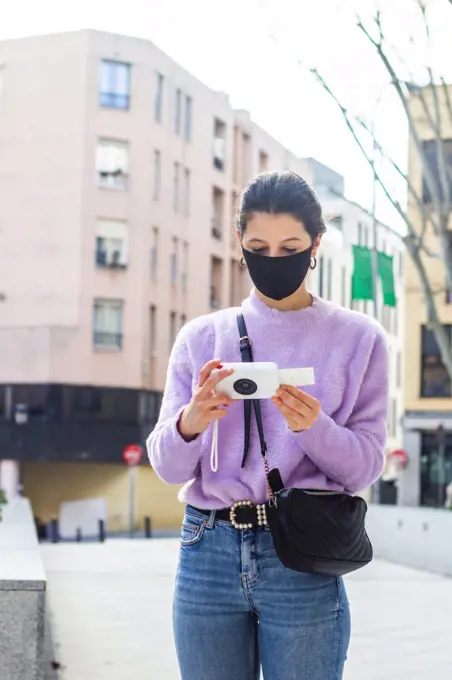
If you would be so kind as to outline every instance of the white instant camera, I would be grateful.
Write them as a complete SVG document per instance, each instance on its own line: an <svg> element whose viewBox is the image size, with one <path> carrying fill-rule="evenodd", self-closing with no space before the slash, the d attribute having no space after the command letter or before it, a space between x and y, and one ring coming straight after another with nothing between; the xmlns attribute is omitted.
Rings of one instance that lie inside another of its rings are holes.
<svg viewBox="0 0 452 680"><path fill-rule="evenodd" d="M268 362L240 363L223 363L223 369L233 369L233 374L219 382L215 389L217 393L225 394L234 400L255 399L268 399L274 396L279 387L284 384L299 387L315 384L314 368L278 369L276 363Z"/></svg>

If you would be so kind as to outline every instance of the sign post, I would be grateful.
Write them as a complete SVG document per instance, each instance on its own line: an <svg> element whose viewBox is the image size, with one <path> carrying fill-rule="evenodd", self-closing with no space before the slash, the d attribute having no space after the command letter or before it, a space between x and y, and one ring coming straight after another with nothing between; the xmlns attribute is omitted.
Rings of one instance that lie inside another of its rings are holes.
<svg viewBox="0 0 452 680"><path fill-rule="evenodd" d="M132 444L126 447L123 452L123 459L128 464L129 468L130 493L129 498L129 529L130 537L134 537L135 517L135 498L136 476L136 466L140 463L143 453L141 446Z"/></svg>

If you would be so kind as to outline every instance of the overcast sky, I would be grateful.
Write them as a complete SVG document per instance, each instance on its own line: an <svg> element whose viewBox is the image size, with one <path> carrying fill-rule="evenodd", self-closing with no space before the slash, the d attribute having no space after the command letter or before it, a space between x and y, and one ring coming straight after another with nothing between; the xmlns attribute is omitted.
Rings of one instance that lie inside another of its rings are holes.
<svg viewBox="0 0 452 680"><path fill-rule="evenodd" d="M15 0L14 4L0 0L3 9L0 22L0 40L28 35L85 28L93 28L150 39L174 59L211 87L228 92L234 107L248 109L256 122L299 156L312 156L329 165L345 176L347 194L352 200L371 206L371 175L333 105L308 73L307 66L318 66L354 112L367 117L374 115L380 136L391 153L403 164L406 153L406 133L403 121L379 63L355 26L353 14L346 9L356 4L365 14L374 0L181 0L129 0L116 6L111 0L79 0L74 4L58 0ZM414 10L416 0L381 0L390 36L417 75L425 54L422 38L422 27ZM452 64L452 10L446 0L431 0L437 9L434 22L435 61ZM392 217L383 202L379 200L380 216L388 222ZM382 99L373 115L372 111L378 99Z"/></svg>

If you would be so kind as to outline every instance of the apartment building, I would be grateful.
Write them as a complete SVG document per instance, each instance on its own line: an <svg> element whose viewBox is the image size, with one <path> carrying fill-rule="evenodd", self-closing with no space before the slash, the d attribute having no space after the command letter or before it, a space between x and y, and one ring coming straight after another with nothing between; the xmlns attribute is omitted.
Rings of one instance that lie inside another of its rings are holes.
<svg viewBox="0 0 452 680"><path fill-rule="evenodd" d="M250 175L268 168L291 168L305 175L306 165L253 125L246 112L234 112L225 94L210 90L148 41L93 31L84 31L0 42L0 350L0 484L12 494L20 481L43 521L58 513L60 501L87 497L106 496L114 510L109 525L120 528L126 516L127 473L120 461L124 446L143 441L156 422L170 349L177 333L186 320L226 305L238 304L250 288L247 274L239 267L239 252L233 236L232 215L237 193ZM174 490L158 485L151 469L139 468L138 516L165 506L161 497L174 497ZM167 510L161 523L174 524L174 516Z"/></svg>
<svg viewBox="0 0 452 680"><path fill-rule="evenodd" d="M409 505L443 506L445 498L445 487L452 482L452 399L451 382L441 359L438 345L428 324L427 310L418 275L411 260L407 259L405 286L405 317L406 337L410 339L405 348L405 386L404 447L409 457L408 464L402 475L400 486L401 503ZM452 341L452 293L447 284L442 260L421 254L434 295L440 319ZM438 173L435 146L435 134L430 125L419 97L413 94L411 104L418 135L431 164L434 173ZM432 201L424 180L419 156L412 141L409 150L409 180L422 199L424 208L432 210ZM452 121L443 88L438 88L437 99L440 111L442 131L449 167L452 167ZM414 199L410 197L407 209L410 220L422 233L422 218ZM439 247L438 239L430 224L423 237L426 249L434 253ZM425 90L424 94L431 111L435 110L431 90ZM449 247L452 248L452 231L449 231ZM452 97L452 87L449 86L449 97Z"/></svg>

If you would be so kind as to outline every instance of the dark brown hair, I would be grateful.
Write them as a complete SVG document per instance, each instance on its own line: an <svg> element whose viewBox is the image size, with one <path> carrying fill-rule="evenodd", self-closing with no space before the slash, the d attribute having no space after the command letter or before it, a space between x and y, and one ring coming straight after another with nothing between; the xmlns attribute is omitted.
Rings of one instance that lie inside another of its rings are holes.
<svg viewBox="0 0 452 680"><path fill-rule="evenodd" d="M309 184L299 175L291 171L282 172L270 172L259 175L248 183L242 194L236 223L236 227L240 237L243 237L248 221L253 213L283 214L289 214L301 223L314 241L318 235L322 234L327 230L322 214L321 206L317 196Z"/></svg>

